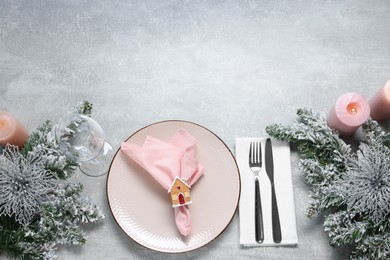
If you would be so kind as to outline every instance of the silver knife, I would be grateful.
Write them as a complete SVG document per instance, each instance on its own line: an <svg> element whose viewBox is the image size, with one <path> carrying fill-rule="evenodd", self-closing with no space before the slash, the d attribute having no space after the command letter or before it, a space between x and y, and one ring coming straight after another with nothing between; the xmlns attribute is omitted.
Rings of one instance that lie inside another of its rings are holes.
<svg viewBox="0 0 390 260"><path fill-rule="evenodd" d="M269 137L266 141L265 150L265 164L266 172L270 180L271 185L272 199L272 221L273 235L273 239L275 243L280 243L282 239L280 223L278 208L274 184L274 164L273 157L272 146L270 138Z"/></svg>

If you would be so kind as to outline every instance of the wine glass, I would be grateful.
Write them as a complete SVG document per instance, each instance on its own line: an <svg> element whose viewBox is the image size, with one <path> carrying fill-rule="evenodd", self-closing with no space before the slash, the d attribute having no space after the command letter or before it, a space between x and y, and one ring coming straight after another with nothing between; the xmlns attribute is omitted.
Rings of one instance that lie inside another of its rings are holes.
<svg viewBox="0 0 390 260"><path fill-rule="evenodd" d="M61 150L65 153L67 157L75 161L79 162L79 167L82 172L89 176L96 177L106 174L114 154L112 146L105 140L103 129L101 127L95 120L85 115L76 113L73 113L59 120L54 130L56 140Z"/></svg>

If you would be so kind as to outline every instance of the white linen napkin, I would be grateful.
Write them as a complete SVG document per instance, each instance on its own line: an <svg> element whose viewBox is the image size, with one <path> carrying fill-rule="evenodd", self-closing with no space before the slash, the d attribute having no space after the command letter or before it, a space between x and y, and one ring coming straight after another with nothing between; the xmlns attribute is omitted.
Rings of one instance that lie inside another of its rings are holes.
<svg viewBox="0 0 390 260"><path fill-rule="evenodd" d="M288 143L272 140L273 155L274 163L274 184L279 213L282 238L281 243L274 243L272 232L271 185L265 169L265 162L264 158L265 152L265 144L266 138L236 138L236 158L240 172L241 180L241 195L239 205L240 243L245 246L273 246L294 245L298 243L293 189L290 158L290 148ZM263 166L259 175L264 231L264 239L263 243L257 243L255 239L255 184L254 175L249 167L249 149L251 141L261 141L262 150Z"/></svg>

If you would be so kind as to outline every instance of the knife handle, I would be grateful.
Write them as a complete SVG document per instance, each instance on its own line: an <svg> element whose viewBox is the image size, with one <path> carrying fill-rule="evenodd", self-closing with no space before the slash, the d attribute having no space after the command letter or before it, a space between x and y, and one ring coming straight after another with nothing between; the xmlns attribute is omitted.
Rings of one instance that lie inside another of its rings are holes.
<svg viewBox="0 0 390 260"><path fill-rule="evenodd" d="M264 240L264 234L263 221L262 210L261 201L260 190L259 179L257 178L255 178L255 224L256 242L258 243L262 243Z"/></svg>
<svg viewBox="0 0 390 260"><path fill-rule="evenodd" d="M275 190L274 186L272 184L272 221L273 235L273 239L275 243L280 243L282 239L280 223L278 208L276 197Z"/></svg>

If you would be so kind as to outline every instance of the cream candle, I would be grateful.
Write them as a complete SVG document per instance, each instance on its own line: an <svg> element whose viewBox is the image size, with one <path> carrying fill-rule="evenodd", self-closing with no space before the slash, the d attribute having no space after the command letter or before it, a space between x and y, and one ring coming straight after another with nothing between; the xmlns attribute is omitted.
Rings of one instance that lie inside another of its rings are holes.
<svg viewBox="0 0 390 260"><path fill-rule="evenodd" d="M386 84L382 87L381 87L379 91L371 98L369 102L371 111L371 115L372 119L379 121L389 119L390 117L390 80L386 82Z"/></svg>
<svg viewBox="0 0 390 260"><path fill-rule="evenodd" d="M327 118L327 123L329 127L338 131L341 136L347 137L352 136L355 132L368 118L370 114L370 107L368 103L364 97L356 93L347 93L338 98L335 104L330 111Z"/></svg>
<svg viewBox="0 0 390 260"><path fill-rule="evenodd" d="M11 114L5 111L0 111L0 145L4 146L9 143L10 144L15 145L21 148L23 147L28 137L28 132L24 126Z"/></svg>

